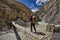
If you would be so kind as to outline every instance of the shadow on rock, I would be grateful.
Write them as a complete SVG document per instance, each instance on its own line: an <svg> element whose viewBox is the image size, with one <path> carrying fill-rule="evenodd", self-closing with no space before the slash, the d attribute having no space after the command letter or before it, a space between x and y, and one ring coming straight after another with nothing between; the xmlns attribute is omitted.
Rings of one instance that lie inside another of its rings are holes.
<svg viewBox="0 0 60 40"><path fill-rule="evenodd" d="M53 33L60 33L60 29L55 29L54 28Z"/></svg>
<svg viewBox="0 0 60 40"><path fill-rule="evenodd" d="M40 32L34 32L35 34L40 35L46 35L44 33Z"/></svg>

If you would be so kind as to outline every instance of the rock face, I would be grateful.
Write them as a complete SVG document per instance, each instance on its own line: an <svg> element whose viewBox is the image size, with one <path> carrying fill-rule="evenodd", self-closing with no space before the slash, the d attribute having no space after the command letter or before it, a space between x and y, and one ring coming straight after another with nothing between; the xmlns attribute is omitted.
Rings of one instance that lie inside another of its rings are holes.
<svg viewBox="0 0 60 40"><path fill-rule="evenodd" d="M30 22L29 21L30 14L34 14L33 13L31 10L21 3L16 1L17 0L0 0L0 26L1 28L4 24L5 26L4 27L8 25L10 25L11 21L13 21L17 19L18 16L21 20L22 20L26 22Z"/></svg>
<svg viewBox="0 0 60 40"><path fill-rule="evenodd" d="M60 0L49 0L45 5L40 8L42 9L39 9L38 14L40 19L42 19L42 21L55 24L60 24ZM39 14L40 14L40 15L39 16Z"/></svg>

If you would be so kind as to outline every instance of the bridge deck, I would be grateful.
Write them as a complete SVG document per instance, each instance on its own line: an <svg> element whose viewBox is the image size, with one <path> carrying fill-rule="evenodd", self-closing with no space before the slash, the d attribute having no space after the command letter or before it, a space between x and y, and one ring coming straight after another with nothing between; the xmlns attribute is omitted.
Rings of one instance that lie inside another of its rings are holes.
<svg viewBox="0 0 60 40"><path fill-rule="evenodd" d="M39 22L36 26L36 28L37 32L35 33L30 31L30 26L28 27L24 27L14 23L13 21L13 23L18 29L24 33L27 33L24 35L27 35L32 38L39 39L39 40L43 38L43 37L47 37L49 35L46 31L46 29L47 23L45 23Z"/></svg>

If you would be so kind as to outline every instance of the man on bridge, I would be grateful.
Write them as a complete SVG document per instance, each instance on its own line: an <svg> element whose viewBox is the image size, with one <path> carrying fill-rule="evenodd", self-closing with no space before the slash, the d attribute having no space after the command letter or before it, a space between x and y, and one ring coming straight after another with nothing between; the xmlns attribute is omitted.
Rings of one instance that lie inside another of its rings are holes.
<svg viewBox="0 0 60 40"><path fill-rule="evenodd" d="M35 24L36 20L36 16L35 15L31 15L30 19L31 23L31 32L33 32L32 28L34 28L35 33L36 31Z"/></svg>

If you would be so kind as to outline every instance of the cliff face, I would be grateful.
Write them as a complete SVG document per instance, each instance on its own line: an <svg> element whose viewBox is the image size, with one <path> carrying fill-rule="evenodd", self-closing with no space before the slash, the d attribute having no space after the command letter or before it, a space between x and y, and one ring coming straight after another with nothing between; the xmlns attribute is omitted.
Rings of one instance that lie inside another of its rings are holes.
<svg viewBox="0 0 60 40"><path fill-rule="evenodd" d="M30 11L32 10L30 10L24 5L18 2L14 1L13 0L13 4L11 1L6 0L2 0L1 2L0 0L0 8L1 12L0 10L0 16L3 17L3 18L5 22L6 17L8 19L14 20L16 17L20 17L22 20L26 21L30 21L29 20L28 18L31 13L34 14ZM3 21L3 20L2 19L2 21ZM5 18L5 19L4 19L4 18Z"/></svg>
<svg viewBox="0 0 60 40"><path fill-rule="evenodd" d="M21 3L16 1L17 0L0 0L0 28L1 26L5 27L9 22L10 24L12 20L13 21L18 17L24 21L28 22L29 20L30 14L33 14L31 10Z"/></svg>
<svg viewBox="0 0 60 40"><path fill-rule="evenodd" d="M50 0L50 1L46 3L43 7L42 6L40 10L39 8L38 14L40 14L39 17L41 20L42 18L42 21L55 24L60 24L60 1L58 0Z"/></svg>

